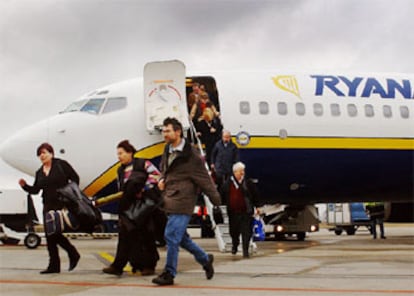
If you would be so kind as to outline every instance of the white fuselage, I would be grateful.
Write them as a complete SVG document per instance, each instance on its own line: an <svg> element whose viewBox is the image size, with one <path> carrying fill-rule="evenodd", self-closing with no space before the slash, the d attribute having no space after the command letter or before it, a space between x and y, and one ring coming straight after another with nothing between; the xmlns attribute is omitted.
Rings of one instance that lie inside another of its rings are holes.
<svg viewBox="0 0 414 296"><path fill-rule="evenodd" d="M278 163L284 163L276 158L281 151L286 152L285 157L301 158L302 166L315 165L314 159L307 163L312 158L319 157L328 151L366 151L367 155L371 152L403 151L400 161L413 161L414 139L414 77L410 75L314 75L296 74L280 76L280 72L219 73L210 76L214 78L218 89L222 123L226 129L230 130L241 149L241 159L252 165L246 169L252 177L261 170L256 166L272 165L276 174L269 177L269 182L287 182L274 194L287 195L297 187L310 188L311 176L305 174L301 166L292 159L291 167L287 163L284 172L276 172ZM32 125L6 140L1 146L0 155L7 163L31 176L41 166L34 152L42 142L50 142L55 149L55 157L67 159L80 175L81 185L91 195L97 194L114 179L113 169L116 164L116 146L121 140L128 139L146 158L155 158L161 155L163 138L160 134L147 132L144 108L143 79L137 78L98 89L78 99L105 98L97 114L78 110L73 112L64 112ZM104 112L108 98L126 98L126 107L110 112ZM259 184L266 182L267 174L260 176ZM318 176L318 167L313 167L311 171ZM338 191L344 188L342 183L337 186ZM407 168L400 173L411 174ZM292 175L284 180L283 173ZM356 168L336 168L345 171ZM315 193L310 190L303 195ZM388 163L378 169L387 168ZM329 184L329 191L335 192ZM407 200L405 192L402 200ZM310 154L317 151L322 154ZM409 186L405 180L403 186ZM390 188L399 184L393 183Z"/></svg>

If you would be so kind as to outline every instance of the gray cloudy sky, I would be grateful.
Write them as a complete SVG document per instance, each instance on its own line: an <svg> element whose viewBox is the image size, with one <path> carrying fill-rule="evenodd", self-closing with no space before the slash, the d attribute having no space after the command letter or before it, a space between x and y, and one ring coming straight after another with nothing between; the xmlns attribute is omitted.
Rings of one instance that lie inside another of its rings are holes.
<svg viewBox="0 0 414 296"><path fill-rule="evenodd" d="M230 0L226 1L208 0L117 0L1 0L0 8L0 142L24 126L56 113L84 93L107 84L141 75L144 64L150 60L179 59L186 63L188 71L206 72L214 70L241 69L287 69L307 71L318 70L337 72L345 71L374 72L414 72L414 33L414 0L276 0L272 1L254 0ZM11 171L0 162L0 187Z"/></svg>

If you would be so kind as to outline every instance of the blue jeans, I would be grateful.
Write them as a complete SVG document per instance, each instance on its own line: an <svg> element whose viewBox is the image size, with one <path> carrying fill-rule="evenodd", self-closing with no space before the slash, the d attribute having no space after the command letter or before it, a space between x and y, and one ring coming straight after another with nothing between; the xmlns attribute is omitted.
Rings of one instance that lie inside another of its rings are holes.
<svg viewBox="0 0 414 296"><path fill-rule="evenodd" d="M183 214L170 214L168 217L168 221L164 233L167 246L167 254L165 270L175 277L177 272L178 255L180 246L186 250L193 254L197 262L203 266L207 264L209 259L207 253L203 249L193 242L187 232L187 226L190 220L191 216Z"/></svg>

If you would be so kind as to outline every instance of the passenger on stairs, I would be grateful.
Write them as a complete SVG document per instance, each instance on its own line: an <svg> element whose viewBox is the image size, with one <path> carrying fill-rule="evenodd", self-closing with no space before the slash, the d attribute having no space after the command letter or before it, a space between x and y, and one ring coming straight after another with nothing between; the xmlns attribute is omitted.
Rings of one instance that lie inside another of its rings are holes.
<svg viewBox="0 0 414 296"><path fill-rule="evenodd" d="M218 118L215 118L213 111L209 108L205 108L202 116L202 120L198 121L196 127L197 133L200 138L201 142L205 145L206 153L206 160L209 165L211 164L211 155L213 148L215 144L219 138L221 133L222 127L221 123Z"/></svg>
<svg viewBox="0 0 414 296"><path fill-rule="evenodd" d="M233 174L223 185L220 191L223 204L227 204L227 210L229 218L229 225L230 235L232 239L232 254L237 254L239 243L239 236L242 235L242 242L243 258L249 258L249 246L252 235L252 226L254 210L254 206L258 206L258 194L255 184L249 179L245 179L245 166L242 162L238 162L233 165Z"/></svg>

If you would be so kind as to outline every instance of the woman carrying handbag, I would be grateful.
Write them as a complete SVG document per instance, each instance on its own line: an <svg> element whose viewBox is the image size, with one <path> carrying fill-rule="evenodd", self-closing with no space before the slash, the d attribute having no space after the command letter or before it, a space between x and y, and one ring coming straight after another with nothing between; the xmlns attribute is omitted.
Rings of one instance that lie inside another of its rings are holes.
<svg viewBox="0 0 414 296"><path fill-rule="evenodd" d="M64 206L58 196L57 189L64 187L69 181L79 183L79 176L68 162L62 159L54 158L54 149L49 143L42 143L37 150L37 155L41 161L42 165L36 173L33 186L28 185L24 179L19 179L19 184L23 189L31 194L38 194L42 189L44 225L46 222L46 214L50 211L62 210ZM41 274L56 273L60 273L60 260L58 252L58 245L62 247L68 254L69 258L69 271L73 270L76 266L81 256L76 249L62 233L57 232L52 234L46 234L47 246L49 257L49 264L47 268L39 273Z"/></svg>
<svg viewBox="0 0 414 296"><path fill-rule="evenodd" d="M157 199L157 184L160 173L150 161L140 158L135 158L134 155L136 151L134 147L130 144L128 140L124 140L117 145L117 154L121 165L118 171L118 180L119 190L123 192L119 205L118 211L119 219L118 223L119 227L118 244L115 258L113 263L109 266L103 269L103 273L118 275L122 275L123 269L129 260L134 271L139 269L142 275L154 275L156 264L159 259L159 255L156 246L154 234L154 223L150 217L140 225L137 225L127 217L126 212L136 205L137 199L144 199L146 198Z"/></svg>

